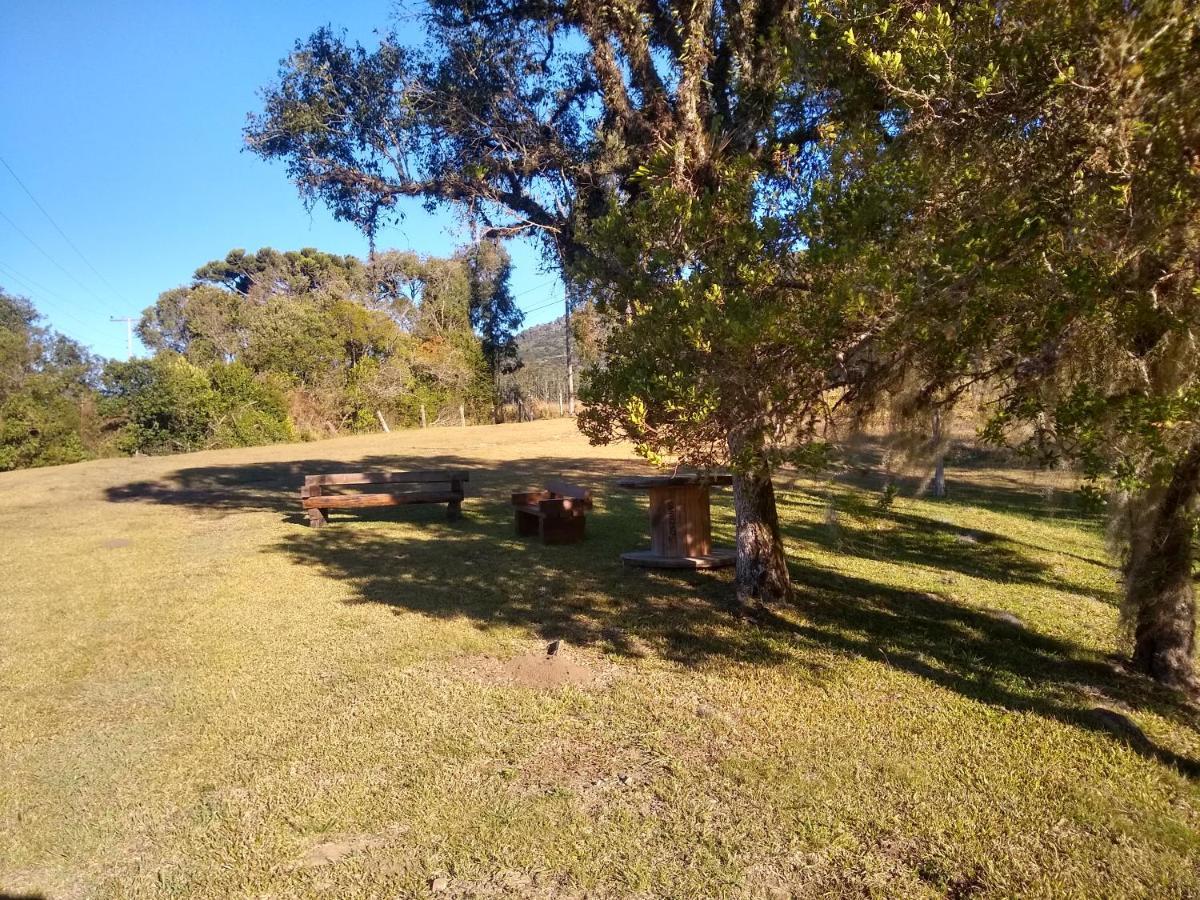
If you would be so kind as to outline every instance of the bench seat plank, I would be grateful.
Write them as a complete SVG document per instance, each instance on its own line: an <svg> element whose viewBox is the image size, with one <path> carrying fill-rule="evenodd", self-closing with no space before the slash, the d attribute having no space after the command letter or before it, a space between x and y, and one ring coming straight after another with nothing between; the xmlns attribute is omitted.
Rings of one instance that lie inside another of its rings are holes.
<svg viewBox="0 0 1200 900"><path fill-rule="evenodd" d="M321 475L306 475L300 491L301 505L313 527L321 527L327 523L326 510L343 509L347 510L413 504L446 504L448 521L457 521L461 516L461 507L470 475L468 471L428 470L411 472L370 471L357 473L332 473ZM362 493L351 489L365 485L367 490ZM370 487L396 485L391 487Z"/></svg>
<svg viewBox="0 0 1200 900"><path fill-rule="evenodd" d="M462 494L450 491L437 491L435 492L419 492L367 494L326 495L303 498L302 503L304 509L341 509L431 503L454 502L463 500Z"/></svg>

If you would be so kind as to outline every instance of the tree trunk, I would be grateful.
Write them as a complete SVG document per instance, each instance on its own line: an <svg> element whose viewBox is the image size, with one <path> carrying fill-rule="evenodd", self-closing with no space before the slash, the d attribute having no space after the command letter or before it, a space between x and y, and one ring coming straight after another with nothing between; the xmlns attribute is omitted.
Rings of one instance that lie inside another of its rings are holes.
<svg viewBox="0 0 1200 900"><path fill-rule="evenodd" d="M791 593L790 579L780 531L773 487L770 472L765 467L754 472L733 475L733 488L736 525L736 588L739 603L749 606L789 600Z"/></svg>
<svg viewBox="0 0 1200 900"><path fill-rule="evenodd" d="M946 495L945 472L945 447L943 446L941 409L935 408L933 412L933 434L934 450L936 454L933 481L933 497L943 499Z"/></svg>
<svg viewBox="0 0 1200 900"><path fill-rule="evenodd" d="M1124 614L1132 626L1134 646L1132 659L1133 667L1166 685L1193 693L1200 692L1194 666L1196 613L1192 576L1194 521L1194 507L1200 488L1200 443L1195 444L1176 464L1170 481L1164 489L1147 491L1132 501L1129 557L1125 569Z"/></svg>

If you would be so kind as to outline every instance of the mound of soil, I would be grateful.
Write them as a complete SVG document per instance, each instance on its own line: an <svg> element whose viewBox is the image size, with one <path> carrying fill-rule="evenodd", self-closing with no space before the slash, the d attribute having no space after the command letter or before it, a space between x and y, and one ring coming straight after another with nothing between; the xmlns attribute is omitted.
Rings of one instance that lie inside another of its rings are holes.
<svg viewBox="0 0 1200 900"><path fill-rule="evenodd" d="M550 688L565 684L586 685L594 681L595 675L585 664L569 660L561 653L551 656L544 653L534 652L508 660L502 664L501 671L515 684L526 687L539 688Z"/></svg>
<svg viewBox="0 0 1200 900"><path fill-rule="evenodd" d="M543 650L537 650L506 660L500 660L490 657L477 657L466 661L465 668L487 681L510 684L533 689L547 690L566 685L588 686L597 680L597 675L589 665L581 661L571 660L562 652L549 654Z"/></svg>

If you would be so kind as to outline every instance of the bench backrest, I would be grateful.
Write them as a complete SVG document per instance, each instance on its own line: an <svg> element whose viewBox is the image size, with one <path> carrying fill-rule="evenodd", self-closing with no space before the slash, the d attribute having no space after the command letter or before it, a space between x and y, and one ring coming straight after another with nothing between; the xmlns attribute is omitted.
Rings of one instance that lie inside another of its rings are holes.
<svg viewBox="0 0 1200 900"><path fill-rule="evenodd" d="M588 507L592 506L592 494L590 490L565 482L556 480L547 482L546 488L553 497L569 499L578 501Z"/></svg>
<svg viewBox="0 0 1200 900"><path fill-rule="evenodd" d="M343 473L305 476L305 488L386 484L447 484L462 490L462 483L469 481L469 472L462 471L373 472Z"/></svg>

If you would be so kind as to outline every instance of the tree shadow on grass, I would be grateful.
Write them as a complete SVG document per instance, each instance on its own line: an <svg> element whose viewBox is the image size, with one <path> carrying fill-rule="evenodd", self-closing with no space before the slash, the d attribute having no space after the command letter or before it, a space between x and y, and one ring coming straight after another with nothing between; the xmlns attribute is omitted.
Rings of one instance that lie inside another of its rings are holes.
<svg viewBox="0 0 1200 900"><path fill-rule="evenodd" d="M351 587L354 600L437 618L467 618L481 628L515 627L546 640L559 639L619 656L657 655L685 666L794 665L819 675L818 651L829 650L879 661L979 702L1014 711L1030 712L1084 729L1110 733L1105 721L1084 709L1098 698L1120 707L1151 710L1185 727L1196 728L1195 714L1172 693L1121 671L1114 661L1063 640L1047 637L937 594L915 592L805 564L792 566L798 596L794 606L748 616L733 601L730 571L684 574L623 569L619 553L648 543L644 496L617 489L616 477L644 469L633 463L545 457L499 463L460 456L372 456L353 462L319 459L267 464L184 469L165 478L110 489L111 501L173 504L228 513L271 511L298 520L298 490L304 474L371 469L470 469L471 487L462 522L446 523L443 507L424 506L341 516L319 531L296 524L268 548ZM1082 594L1081 586L1058 582L1041 563L1020 553L1020 545L993 534L964 545L948 536L949 526L912 512L891 517L886 558L1003 581L1019 580ZM548 547L514 533L507 493L558 475L596 488L597 506L588 519L588 538L580 544ZM797 508L814 501L785 491L780 495L790 537L841 552L832 535ZM1200 765L1140 738L1127 739L1134 750L1197 777ZM729 528L728 496L713 492L718 535ZM979 505L991 509L985 490Z"/></svg>
<svg viewBox="0 0 1200 900"><path fill-rule="evenodd" d="M537 457L498 464L456 454L368 455L352 461L320 458L235 465L219 465L183 468L158 479L150 479L109 487L104 496L110 503L142 502L184 507L217 515L270 511L282 514L287 521L306 522L298 497L306 475L377 471L395 472L433 470L469 472L463 511L469 515L479 500L508 502L507 492L543 484L547 479L561 477L589 486L592 482L611 479L630 472L644 473L644 467L599 461ZM330 521L398 519L402 521L409 517L409 509L330 511ZM354 487L353 492L377 492L387 490L387 486ZM347 492L335 487L330 493Z"/></svg>
<svg viewBox="0 0 1200 900"><path fill-rule="evenodd" d="M1112 720L1085 707L1097 704L1153 711L1178 725L1197 730L1196 711L1178 696L1141 677L1126 672L1118 660L1087 651L1067 641L1039 634L1010 620L929 593L901 590L825 569L810 566L793 569L802 623L786 624L767 612L778 627L838 651L880 661L976 701L1008 710L1033 713L1092 731L1112 733ZM1191 777L1200 777L1200 763L1159 747L1140 735L1122 736L1138 753L1171 765Z"/></svg>
<svg viewBox="0 0 1200 900"><path fill-rule="evenodd" d="M798 493L780 495L778 502L785 522L784 531L786 536L799 543L823 546L843 556L905 564L1005 583L1024 583L1082 595L1109 604L1115 603L1114 593L1060 577L1052 567L1022 551L1022 547L1037 549L1002 534L974 528L968 529L922 515L894 510L872 510L871 515L877 527L862 529L832 527L811 514L823 504L818 497ZM800 515L800 508L808 506L809 516Z"/></svg>
<svg viewBox="0 0 1200 900"><path fill-rule="evenodd" d="M1097 703L1153 711L1183 726L1197 727L1189 708L1151 683L1123 672L1115 661L936 595L904 590L810 566L792 566L798 595L794 606L747 615L732 602L729 574L685 576L623 570L618 559L643 512L629 497L608 504L584 544L552 548L508 534L509 523L494 514L481 516L459 531L434 519L422 523L427 539L402 542L367 524L287 535L276 547L296 561L353 586L356 603L371 603L439 618L467 617L483 629L513 625L545 640L561 639L612 654L635 657L650 653L686 666L797 665L816 675L822 670L811 651L825 649L876 660L974 700L1011 711L1030 712L1091 731L1111 734L1111 723L1086 708ZM1132 749L1194 777L1200 776L1200 765L1141 738L1126 738Z"/></svg>
<svg viewBox="0 0 1200 900"><path fill-rule="evenodd" d="M548 546L515 533L510 506L496 502L478 505L463 522L447 523L433 509L414 510L405 520L410 527L401 539L388 522L364 518L316 531L298 528L284 536L273 548L354 588L354 603L382 604L400 613L416 612L434 618L467 618L483 629L515 626L547 641L559 639L620 656L640 657L651 653L687 666L737 663L778 664L795 658L794 652L777 644L770 632L746 625L733 605L730 572L700 574L690 578L624 568L619 554L647 542L644 503L637 494L601 490L587 522L587 538L579 544Z"/></svg>

